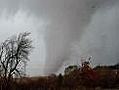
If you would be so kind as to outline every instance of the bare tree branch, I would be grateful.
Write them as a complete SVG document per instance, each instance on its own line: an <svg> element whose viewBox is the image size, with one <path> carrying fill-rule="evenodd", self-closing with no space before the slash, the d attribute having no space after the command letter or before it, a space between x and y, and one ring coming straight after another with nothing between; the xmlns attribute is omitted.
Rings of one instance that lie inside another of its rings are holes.
<svg viewBox="0 0 119 90"><path fill-rule="evenodd" d="M14 74L19 74L17 75L22 76L20 72L22 71L23 72L21 69L23 67L25 67L23 66L27 64L26 63L29 59L28 57L32 48L33 48L31 42L32 44L32 40L27 37L31 34L27 32L23 32L25 33L21 33L17 36L15 36L4 41L0 46L0 69L1 73L0 71L2 77L6 79L5 80L10 80L11 78L11 76L12 78ZM3 81L5 82L7 81Z"/></svg>

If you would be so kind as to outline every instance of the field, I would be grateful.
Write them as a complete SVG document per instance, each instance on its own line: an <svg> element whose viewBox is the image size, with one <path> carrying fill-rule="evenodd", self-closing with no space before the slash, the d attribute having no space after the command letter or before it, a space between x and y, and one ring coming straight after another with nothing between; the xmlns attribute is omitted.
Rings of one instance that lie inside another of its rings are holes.
<svg viewBox="0 0 119 90"><path fill-rule="evenodd" d="M11 83L10 89L11 87L12 89L13 90L119 90L119 68L118 68L114 66L98 66L94 68L93 69L88 67L79 68L75 69L67 74L62 75L62 74L57 75L53 74L48 76L30 77L14 78L13 79Z"/></svg>

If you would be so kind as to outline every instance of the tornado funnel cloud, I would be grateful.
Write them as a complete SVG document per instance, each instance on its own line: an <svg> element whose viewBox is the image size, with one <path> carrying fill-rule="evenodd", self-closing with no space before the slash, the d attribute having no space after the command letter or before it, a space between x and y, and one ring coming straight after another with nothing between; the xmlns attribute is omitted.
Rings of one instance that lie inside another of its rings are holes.
<svg viewBox="0 0 119 90"><path fill-rule="evenodd" d="M118 37L119 31L119 24L118 26L119 20L119 5L118 7L119 3L117 0L114 1L108 0L103 1L103 0L98 1L90 0L89 1L85 0L74 0L76 1L69 0L71 1L66 0L66 1L60 3L60 4L65 6L57 7L58 9L59 10L56 9L57 12L56 17L52 18L51 26L50 24L47 28L49 29L46 32L46 39L45 37L46 43L46 49L47 51L46 58L44 71L46 75L47 74L54 73L58 71L61 72L60 70L64 69L65 65L70 64L77 64L77 60L80 64L80 57L85 56L83 57L89 56L93 56L95 60L94 60L93 64L95 65L100 64L113 64L118 62L119 56L119 50L117 49L119 45ZM57 6L57 3L55 3L56 5Z"/></svg>

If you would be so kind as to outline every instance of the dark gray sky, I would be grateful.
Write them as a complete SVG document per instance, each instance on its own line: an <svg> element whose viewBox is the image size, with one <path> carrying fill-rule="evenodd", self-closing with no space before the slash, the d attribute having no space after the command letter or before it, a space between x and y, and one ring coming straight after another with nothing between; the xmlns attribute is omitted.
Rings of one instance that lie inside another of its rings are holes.
<svg viewBox="0 0 119 90"><path fill-rule="evenodd" d="M80 63L80 58L82 57L93 56L94 58L93 65L100 64L115 64L119 59L119 48L118 50L119 42L118 37L119 31L119 1L117 0L0 0L0 41L4 40L8 37L14 34L25 31L29 31L32 32L33 44L35 48L30 56L31 60L28 64L27 71L28 74L33 75L42 75L56 72L60 72L64 70L64 67L70 64L76 64Z"/></svg>

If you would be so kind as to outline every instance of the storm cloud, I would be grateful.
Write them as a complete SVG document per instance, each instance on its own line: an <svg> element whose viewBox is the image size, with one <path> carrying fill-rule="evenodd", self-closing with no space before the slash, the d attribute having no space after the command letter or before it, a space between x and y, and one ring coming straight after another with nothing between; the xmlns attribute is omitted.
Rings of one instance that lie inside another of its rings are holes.
<svg viewBox="0 0 119 90"><path fill-rule="evenodd" d="M80 64L80 57L93 56L94 60L93 65L100 64L114 64L118 62L119 56L119 49L118 51L119 42L118 38L119 30L118 31L119 25L118 26L119 20L119 5L119 1L117 0L62 0L3 0L5 1L0 0L0 30L1 40L5 39L4 35L7 34L7 36L18 33L19 32L28 31L32 32L32 37L34 41L34 46L36 47L33 52L31 56L30 55L31 60L28 64L28 70L27 72L31 75L48 74L55 73L59 71L60 72L63 70L66 65L73 64Z"/></svg>

